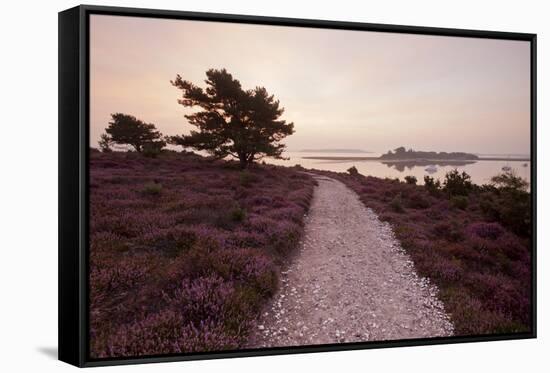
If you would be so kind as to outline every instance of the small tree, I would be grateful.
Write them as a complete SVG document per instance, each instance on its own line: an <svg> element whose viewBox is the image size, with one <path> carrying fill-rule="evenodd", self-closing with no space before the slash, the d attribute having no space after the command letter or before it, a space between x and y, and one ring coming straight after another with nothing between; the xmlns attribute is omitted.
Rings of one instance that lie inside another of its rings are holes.
<svg viewBox="0 0 550 373"><path fill-rule="evenodd" d="M111 146L112 142L111 138L107 134L103 133L105 134L101 134L100 139L98 143L100 148L102 152L109 153L107 152L112 152Z"/></svg>
<svg viewBox="0 0 550 373"><path fill-rule="evenodd" d="M513 172L506 172L491 178L491 185L484 188L485 193L483 194L480 205L482 210L489 218L497 221L510 228L516 233L523 236L530 236L531 232L532 215L531 206L531 198L527 182Z"/></svg>
<svg viewBox="0 0 550 373"><path fill-rule="evenodd" d="M404 179L407 184L416 185L417 181L417 178L415 176L409 175L407 176L405 176Z"/></svg>
<svg viewBox="0 0 550 373"><path fill-rule="evenodd" d="M426 175L424 177L424 186L429 193L433 195L436 195L439 191L441 184L439 179L435 180L432 176Z"/></svg>
<svg viewBox="0 0 550 373"><path fill-rule="evenodd" d="M460 173L457 169L455 169L445 174L445 179L443 183L443 190L447 193L449 197L457 195L467 196L473 187L470 176L465 172Z"/></svg>
<svg viewBox="0 0 550 373"><path fill-rule="evenodd" d="M354 166L353 166L348 169L347 170L350 175L355 176L359 175L359 173L358 169Z"/></svg>
<svg viewBox="0 0 550 373"><path fill-rule="evenodd" d="M130 145L138 152L142 153L143 147L147 144L156 143L156 145L166 144L161 140L162 135L156 128L154 124L144 122L131 115L120 113L114 113L116 114L111 114L112 120L106 130L106 135L111 142L119 144Z"/></svg>
<svg viewBox="0 0 550 373"><path fill-rule="evenodd" d="M516 175L515 171L508 171L492 177L491 180L491 184L497 188L504 189L508 189L521 191L525 191L529 185L527 181L520 177Z"/></svg>
<svg viewBox="0 0 550 373"><path fill-rule="evenodd" d="M244 90L241 86L240 82L224 69L220 70L211 69L206 72L207 77L206 82L207 88L203 89L184 79L179 74L171 84L182 91L182 98L177 102L186 107L197 107L203 110L185 116L190 124L198 128L188 135L172 136L169 141L173 144L205 151L218 158L233 157L239 160L241 168L245 168L251 163L264 157L272 157L278 159L285 159L282 155L286 145L279 143L283 138L294 133L294 125L280 119L284 111L279 102L262 87L257 87L251 90Z"/></svg>

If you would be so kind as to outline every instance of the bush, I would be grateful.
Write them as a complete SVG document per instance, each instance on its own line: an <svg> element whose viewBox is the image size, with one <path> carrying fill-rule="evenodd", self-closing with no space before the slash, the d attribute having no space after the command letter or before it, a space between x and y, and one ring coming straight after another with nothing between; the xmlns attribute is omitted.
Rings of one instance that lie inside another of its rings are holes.
<svg viewBox="0 0 550 373"><path fill-rule="evenodd" d="M396 212L404 212L404 210L402 202L402 197L401 192L394 197L390 203L390 207Z"/></svg>
<svg viewBox="0 0 550 373"><path fill-rule="evenodd" d="M239 181L241 186L247 187L258 181L258 177L254 174L247 170L240 172L239 179Z"/></svg>
<svg viewBox="0 0 550 373"><path fill-rule="evenodd" d="M243 222L246 217L246 210L243 209L239 207L235 207L231 212L231 217L233 221L238 222Z"/></svg>
<svg viewBox="0 0 550 373"><path fill-rule="evenodd" d="M112 151L112 147L111 149L112 141L109 135L105 134L102 134L98 143L100 148L102 152L107 153L113 152Z"/></svg>
<svg viewBox="0 0 550 373"><path fill-rule="evenodd" d="M468 202L469 204L468 198L465 196L457 195L450 197L450 202L452 207L464 210L468 207Z"/></svg>
<svg viewBox="0 0 550 373"><path fill-rule="evenodd" d="M507 172L494 176L491 180L491 184L483 186L482 190L484 191L480 205L481 209L490 219L495 220L508 227L516 233L520 235L527 236L531 234L531 206L530 193L527 191L528 183L520 177L516 176L514 172Z"/></svg>
<svg viewBox="0 0 550 373"><path fill-rule="evenodd" d="M447 241L454 242L458 242L464 239L464 235L460 226L456 223L439 223L433 227L433 232L440 238L446 239Z"/></svg>
<svg viewBox="0 0 550 373"><path fill-rule="evenodd" d="M153 196L157 196L161 194L162 192L162 186L160 183L150 182L152 183L148 183L143 187L142 192L143 194Z"/></svg>
<svg viewBox="0 0 550 373"><path fill-rule="evenodd" d="M424 186L430 193L431 194L435 194L439 191L441 187L441 182L438 180L440 179L434 180L434 178L427 175L425 176L424 177Z"/></svg>
<svg viewBox="0 0 550 373"><path fill-rule="evenodd" d="M153 158L157 158L159 154L161 154L162 150L166 145L167 144L163 141L156 141L152 142L144 143L142 153L145 157Z"/></svg>
<svg viewBox="0 0 550 373"><path fill-rule="evenodd" d="M525 191L529 185L527 181L518 176L512 171L508 171L495 176L491 178L491 184L495 187L499 189L506 189L518 191Z"/></svg>
<svg viewBox="0 0 550 373"><path fill-rule="evenodd" d="M411 208L420 209L425 209L431 206L430 202L423 193L411 193L407 199L407 206Z"/></svg>
<svg viewBox="0 0 550 373"><path fill-rule="evenodd" d="M358 169L354 166L353 166L348 169L347 170L347 171L350 175L355 176L359 175Z"/></svg>
<svg viewBox="0 0 550 373"><path fill-rule="evenodd" d="M415 176L409 175L404 177L405 181L407 184L416 185L417 181L417 178Z"/></svg>
<svg viewBox="0 0 550 373"><path fill-rule="evenodd" d="M471 236L475 236L488 239L495 240L501 236L504 232L504 230L500 224L496 223L492 223L478 222L479 223L474 223L468 226L467 231Z"/></svg>
<svg viewBox="0 0 550 373"><path fill-rule="evenodd" d="M463 196L467 196L473 187L471 181L471 177L465 172L459 173L456 168L445 175L445 179L443 183L443 190L447 193L449 197L456 195Z"/></svg>
<svg viewBox="0 0 550 373"><path fill-rule="evenodd" d="M505 188L487 192L481 195L480 207L482 211L489 219L494 220L509 228L518 235L527 236L531 235L531 208L530 193L515 189Z"/></svg>

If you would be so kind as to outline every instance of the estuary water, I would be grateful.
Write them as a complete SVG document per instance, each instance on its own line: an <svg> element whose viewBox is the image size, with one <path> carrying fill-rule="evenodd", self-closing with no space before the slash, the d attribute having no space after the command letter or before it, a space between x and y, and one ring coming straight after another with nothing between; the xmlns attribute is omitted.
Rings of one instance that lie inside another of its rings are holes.
<svg viewBox="0 0 550 373"><path fill-rule="evenodd" d="M396 162L392 163L375 160L332 160L308 159L303 157L379 157L381 153L366 153L298 152L286 152L285 155L289 160L264 159L268 163L287 166L299 164L305 168L325 170L339 172L344 172L354 165L361 174L384 178L403 178L408 175L416 176L419 184L423 184L424 175L428 175L437 179L443 180L446 173L457 168L460 172L464 171L470 175L474 183L479 185L488 183L492 177L506 170L510 169L529 182L531 162L519 159L529 158L529 155L517 155L501 154L479 155L480 158L500 158L504 160L485 160L457 162L452 164L424 162L417 163L413 162Z"/></svg>

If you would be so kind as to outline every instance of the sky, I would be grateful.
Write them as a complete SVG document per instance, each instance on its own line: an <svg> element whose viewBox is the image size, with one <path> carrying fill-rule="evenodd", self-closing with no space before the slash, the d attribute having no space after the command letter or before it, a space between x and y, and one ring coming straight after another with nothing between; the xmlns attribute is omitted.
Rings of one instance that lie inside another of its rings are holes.
<svg viewBox="0 0 550 373"><path fill-rule="evenodd" d="M183 116L194 110L177 104L182 92L169 83L178 75L204 88L205 72L211 68L226 68L246 89L263 86L278 99L286 111L281 118L294 123L296 132L284 140L290 151L325 148L345 148L381 152L400 146L419 150L460 151L489 154L530 154L530 49L529 42L470 38L242 24L98 15L92 15L90 22L90 146L97 146L98 139L108 125L111 113L120 112L133 115L148 123L153 123L165 135L187 134L193 128Z"/></svg>

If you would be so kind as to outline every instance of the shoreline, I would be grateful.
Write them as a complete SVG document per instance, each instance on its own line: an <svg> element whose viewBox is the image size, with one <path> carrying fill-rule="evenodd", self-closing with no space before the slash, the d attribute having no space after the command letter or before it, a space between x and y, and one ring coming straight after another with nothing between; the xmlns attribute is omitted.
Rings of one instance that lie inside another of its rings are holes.
<svg viewBox="0 0 550 373"><path fill-rule="evenodd" d="M386 159L378 157L344 157L338 156L334 157L326 156L305 156L300 159L324 160L347 161L368 161L391 162L393 163L398 162L466 162L489 161L508 161L529 162L532 160L529 158L513 158L491 157L482 158L474 159L430 159L422 158L400 159Z"/></svg>

